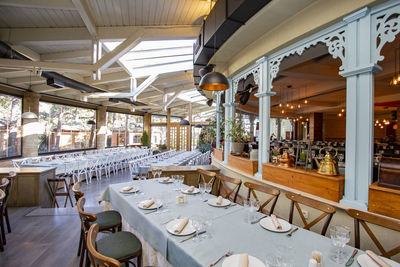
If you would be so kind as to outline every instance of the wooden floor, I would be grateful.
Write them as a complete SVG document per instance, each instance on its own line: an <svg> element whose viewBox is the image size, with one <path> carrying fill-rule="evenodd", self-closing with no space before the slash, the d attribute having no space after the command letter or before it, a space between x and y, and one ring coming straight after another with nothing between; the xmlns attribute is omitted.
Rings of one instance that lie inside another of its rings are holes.
<svg viewBox="0 0 400 267"><path fill-rule="evenodd" d="M79 261L77 256L77 252L80 230L80 222L77 214L65 213L66 215L49 216L48 209L45 216L25 216L38 207L30 207L28 208L10 208L9 211L12 233L6 233L7 242L4 252L0 252L0 266L5 267L30 266L41 267L54 266L58 267L67 266L79 266ZM86 200L85 210L96 212L103 210L103 207L98 204L98 200L107 185L114 183L126 182L130 180L127 173L123 174L121 172L107 180L104 178L100 181L93 180L91 184L87 185L86 183L82 186L82 190L85 194ZM40 213L39 211L34 213Z"/></svg>

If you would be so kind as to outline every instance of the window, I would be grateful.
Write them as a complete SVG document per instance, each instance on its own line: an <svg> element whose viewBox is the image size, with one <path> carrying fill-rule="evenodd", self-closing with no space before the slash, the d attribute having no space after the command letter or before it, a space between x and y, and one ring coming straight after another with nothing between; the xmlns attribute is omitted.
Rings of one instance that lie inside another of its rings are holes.
<svg viewBox="0 0 400 267"><path fill-rule="evenodd" d="M164 147L164 149L166 148L167 140L167 127L165 126L152 126L151 129L151 146L154 148L160 148Z"/></svg>
<svg viewBox="0 0 400 267"><path fill-rule="evenodd" d="M282 119L280 120L281 126L281 130L280 132L281 136L281 140L291 140L292 138L292 120L290 119Z"/></svg>
<svg viewBox="0 0 400 267"><path fill-rule="evenodd" d="M14 157L21 155L21 122L22 100L21 98L8 95L0 94L0 158Z"/></svg>
<svg viewBox="0 0 400 267"><path fill-rule="evenodd" d="M167 117L162 115L152 115L151 120L152 123L167 123Z"/></svg>
<svg viewBox="0 0 400 267"><path fill-rule="evenodd" d="M42 133L39 137L39 153L43 153L60 151L81 149L94 148L96 143L96 126L94 122L96 121L96 114L95 110L58 104L43 102L39 102L39 121Z"/></svg>
<svg viewBox="0 0 400 267"><path fill-rule="evenodd" d="M137 145L141 145L141 137L143 133L143 116L132 115L120 113L111 112L107 112L107 147L120 146Z"/></svg>
<svg viewBox="0 0 400 267"><path fill-rule="evenodd" d="M170 118L170 122L173 123L179 123L181 120L181 118L177 117L175 117L171 116Z"/></svg>

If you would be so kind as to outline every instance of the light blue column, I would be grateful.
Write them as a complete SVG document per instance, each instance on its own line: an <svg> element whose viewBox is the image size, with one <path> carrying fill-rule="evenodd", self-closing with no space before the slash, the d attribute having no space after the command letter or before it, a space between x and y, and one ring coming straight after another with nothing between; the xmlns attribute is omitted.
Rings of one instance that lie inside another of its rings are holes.
<svg viewBox="0 0 400 267"><path fill-rule="evenodd" d="M380 70L379 66L372 64L371 41L374 37L371 32L371 18L367 7L344 18L344 20L347 24L346 29L345 70L339 74L346 78L346 145L345 194L340 203L360 209L366 210L368 207L368 188L372 180L373 144L374 106L374 73Z"/></svg>
<svg viewBox="0 0 400 267"><path fill-rule="evenodd" d="M229 83L229 89L225 91L225 104L223 105L225 108L225 122L233 118L234 114L233 92L232 80L233 79L228 79ZM231 127L230 123L225 123L224 142L224 159L223 164L228 164L228 156L231 152L231 141L227 134Z"/></svg>
<svg viewBox="0 0 400 267"><path fill-rule="evenodd" d="M220 105L221 103L221 92L217 92L216 95L216 148L219 148L220 144L221 132L220 134L221 120L221 113L222 113Z"/></svg>
<svg viewBox="0 0 400 267"><path fill-rule="evenodd" d="M257 64L260 64L259 85L258 93L256 95L259 99L259 143L258 166L258 172L254 175L257 177L262 178L262 164L269 162L270 138L269 139L270 133L270 97L276 94L275 92L271 92L271 88L269 78L269 63L267 57L263 57L257 61Z"/></svg>

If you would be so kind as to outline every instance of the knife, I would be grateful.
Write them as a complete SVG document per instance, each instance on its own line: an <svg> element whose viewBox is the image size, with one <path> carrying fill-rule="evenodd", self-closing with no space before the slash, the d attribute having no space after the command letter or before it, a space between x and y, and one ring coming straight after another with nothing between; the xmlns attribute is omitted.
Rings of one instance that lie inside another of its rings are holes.
<svg viewBox="0 0 400 267"><path fill-rule="evenodd" d="M353 263L355 255L357 254L358 250L356 249L355 248L351 256L346 263L345 266L349 266Z"/></svg>
<svg viewBox="0 0 400 267"><path fill-rule="evenodd" d="M180 243L182 243L195 237L196 236L196 233L193 234L186 238L180 241ZM200 235L206 233L206 231L204 230L202 231L200 231L197 235Z"/></svg>

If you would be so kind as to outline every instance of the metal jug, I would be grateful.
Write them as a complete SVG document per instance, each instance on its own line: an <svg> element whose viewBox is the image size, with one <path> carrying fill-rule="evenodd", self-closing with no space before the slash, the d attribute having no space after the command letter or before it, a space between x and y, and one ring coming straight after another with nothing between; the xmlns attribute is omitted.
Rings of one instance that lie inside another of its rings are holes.
<svg viewBox="0 0 400 267"><path fill-rule="evenodd" d="M319 154L321 154L322 150L331 149L332 151L332 149L336 151L336 153L333 157L328 150L323 158L320 163L316 157L315 161L318 167L318 173L324 175L335 176L339 174L338 167L338 165L335 159L338 153L337 149L332 147L324 147L319 150Z"/></svg>

